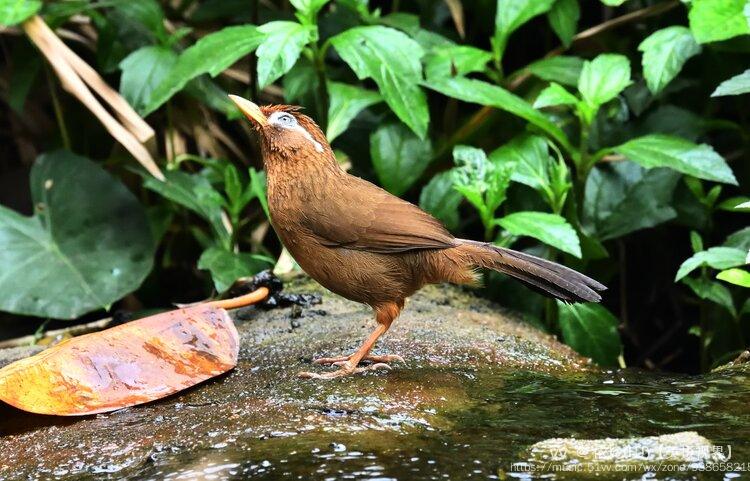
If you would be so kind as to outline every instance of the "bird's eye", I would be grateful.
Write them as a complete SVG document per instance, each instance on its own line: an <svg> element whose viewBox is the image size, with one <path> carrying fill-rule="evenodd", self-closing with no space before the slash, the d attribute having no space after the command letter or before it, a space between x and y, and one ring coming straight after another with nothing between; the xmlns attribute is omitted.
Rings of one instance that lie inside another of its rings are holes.
<svg viewBox="0 0 750 481"><path fill-rule="evenodd" d="M289 114L281 114L283 115L279 116L278 120L281 125L287 126L291 126L296 124L297 122L295 117Z"/></svg>

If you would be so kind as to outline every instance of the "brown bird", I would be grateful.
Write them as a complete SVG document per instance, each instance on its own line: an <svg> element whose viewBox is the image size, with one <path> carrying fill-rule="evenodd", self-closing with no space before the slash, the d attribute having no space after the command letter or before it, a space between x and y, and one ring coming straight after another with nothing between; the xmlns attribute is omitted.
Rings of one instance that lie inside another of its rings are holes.
<svg viewBox="0 0 750 481"><path fill-rule="evenodd" d="M268 204L273 226L281 241L304 271L327 289L348 299L373 307L377 327L360 348L349 356L318 359L314 363L340 366L338 370L322 374L303 372L299 376L311 378L335 378L367 370L390 367L387 363L403 359L396 355L371 355L370 351L379 337L385 333L403 308L405 299L427 283L475 284L478 280L477 268L488 268L507 274L548 295L567 302L598 302L601 298L597 291L607 289L602 284L569 268L531 255L486 243L456 238L437 220L419 208L360 178L350 175L340 167L325 136L316 123L293 106L275 105L261 107L241 97L230 96L246 117L252 121L259 135L267 179ZM373 362L369 367L358 367L363 359Z"/></svg>

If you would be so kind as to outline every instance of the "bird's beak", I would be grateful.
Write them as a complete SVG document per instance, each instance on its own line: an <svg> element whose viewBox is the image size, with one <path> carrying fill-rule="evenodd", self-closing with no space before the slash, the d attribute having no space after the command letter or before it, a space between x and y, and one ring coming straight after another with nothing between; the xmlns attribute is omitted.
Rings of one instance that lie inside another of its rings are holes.
<svg viewBox="0 0 750 481"><path fill-rule="evenodd" d="M256 104L244 98L234 95L229 95L229 97L237 106L242 113L249 119L261 127L264 127L269 124L267 118Z"/></svg>

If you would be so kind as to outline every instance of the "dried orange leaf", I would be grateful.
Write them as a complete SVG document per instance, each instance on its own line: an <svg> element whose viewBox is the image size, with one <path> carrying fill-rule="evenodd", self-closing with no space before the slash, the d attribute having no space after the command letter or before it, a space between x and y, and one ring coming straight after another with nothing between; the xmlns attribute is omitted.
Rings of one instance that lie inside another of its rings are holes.
<svg viewBox="0 0 750 481"><path fill-rule="evenodd" d="M107 330L70 339L36 355L13 363L0 370L0 400L26 411L43 414L66 415L85 415L110 411L159 399L187 388L232 369L237 364L239 341L237 330L223 307L231 307L225 300L167 312L124 324Z"/></svg>

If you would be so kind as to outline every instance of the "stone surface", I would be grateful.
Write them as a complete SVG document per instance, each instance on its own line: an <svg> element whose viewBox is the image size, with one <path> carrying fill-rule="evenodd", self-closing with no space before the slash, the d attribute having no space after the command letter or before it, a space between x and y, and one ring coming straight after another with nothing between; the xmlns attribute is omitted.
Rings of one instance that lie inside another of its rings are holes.
<svg viewBox="0 0 750 481"><path fill-rule="evenodd" d="M313 357L351 353L374 327L370 312L362 306L326 294L321 305L303 309L287 308L268 311L249 308L234 313L241 338L240 362L234 371L164 400L107 414L80 418L40 417L0 406L0 479L376 479L432 479L505 478L517 463L530 461L529 446L546 439L572 436L591 439L614 437L655 436L693 429L713 442L731 444L750 439L747 372L739 370L698 378L661 378L630 371L602 372L549 336L527 326L498 307L453 287L429 287L411 298L404 313L377 348L377 352L402 354L407 362L393 369L334 381L299 380L297 371L330 369L309 364ZM311 283L299 283L290 290L309 292L320 288ZM734 447L739 456L748 455L747 448Z"/></svg>

